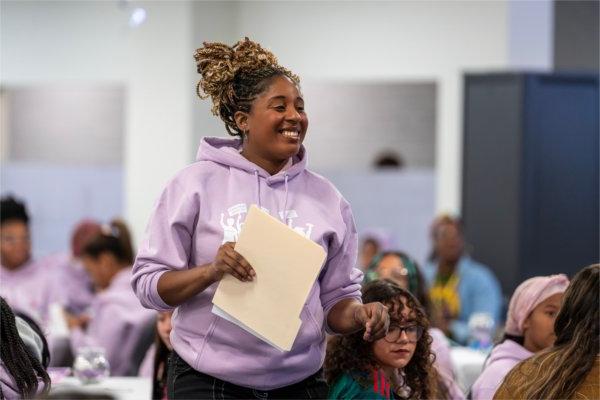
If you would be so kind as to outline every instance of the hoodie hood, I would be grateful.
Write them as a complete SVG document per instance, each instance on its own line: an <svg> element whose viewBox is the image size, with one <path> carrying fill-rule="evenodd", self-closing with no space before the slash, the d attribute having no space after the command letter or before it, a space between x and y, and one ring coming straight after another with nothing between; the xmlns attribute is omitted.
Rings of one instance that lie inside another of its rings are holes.
<svg viewBox="0 0 600 400"><path fill-rule="evenodd" d="M534 354L512 340L505 340L494 348L485 364L482 372L474 383L471 389L472 400L486 400L494 398L495 392L511 369L520 362L532 356Z"/></svg>
<svg viewBox="0 0 600 400"><path fill-rule="evenodd" d="M501 360L513 361L517 363L533 355L534 354L519 344L511 340L507 339L502 343L495 347L491 353L488 361L487 362L488 365Z"/></svg>
<svg viewBox="0 0 600 400"><path fill-rule="evenodd" d="M289 168L285 168L275 175L271 175L267 171L243 157L240 153L242 149L242 140L235 138L206 137L202 139L196 158L199 161L212 161L242 171L253 174L258 174L259 177L265 178L268 185L284 181L286 175L290 181L306 168L306 152L305 148L302 144L297 155L292 158L292 164Z"/></svg>
<svg viewBox="0 0 600 400"><path fill-rule="evenodd" d="M197 155L197 161L211 161L229 167L233 173L253 174L255 178L255 202L261 209L263 206L261 187L261 178L265 180L266 185L273 186L283 182L285 186L285 193L283 202L280 207L281 210L286 210L288 205L289 193L288 182L303 172L306 166L305 147L302 145L297 155L293 157L290 163L275 175L272 175L262 168L248 160L241 155L242 145L242 141L239 139L208 137L202 140ZM281 217L285 221L285 217Z"/></svg>

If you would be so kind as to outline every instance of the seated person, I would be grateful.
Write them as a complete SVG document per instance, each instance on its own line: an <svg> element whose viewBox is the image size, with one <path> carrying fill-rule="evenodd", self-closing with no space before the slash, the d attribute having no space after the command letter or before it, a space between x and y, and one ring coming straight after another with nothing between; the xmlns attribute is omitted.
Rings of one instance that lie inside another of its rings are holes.
<svg viewBox="0 0 600 400"><path fill-rule="evenodd" d="M82 315L78 316L66 313L67 323L71 331L71 345L74 355L80 347L97 346L104 348L111 370L111 375L124 375L129 371L132 354L140 333L147 321L154 317L154 312L143 308L131 288L130 284L133 255L129 231L123 222L117 220L84 246L82 260L95 285L97 294L93 299L90 309L90 316Z"/></svg>
<svg viewBox="0 0 600 400"><path fill-rule="evenodd" d="M151 378L153 383L153 391L152 399L167 399L167 380L168 356L172 350L172 346L170 341L171 323L172 311L158 312L156 323L156 332L155 341L148 351L140 367L139 376Z"/></svg>
<svg viewBox="0 0 600 400"><path fill-rule="evenodd" d="M462 344L466 344L469 337L468 323L471 316L477 313L486 313L498 324L503 300L500 285L493 273L485 266L471 259L465 252L465 243L460 221L445 215L435 220L431 232L433 243L433 251L430 259L423 269L425 277L428 282L430 297L432 304L432 324L446 333L449 337Z"/></svg>
<svg viewBox="0 0 600 400"><path fill-rule="evenodd" d="M365 274L365 281L368 282L379 278L391 281L395 283L400 287L411 292L417 299L429 317L430 313L430 303L426 289L425 281L418 265L412 258L403 252L393 251L389 251L381 254L374 258L373 262L369 267ZM436 356L435 365L438 370L450 377L455 376L450 354L450 345L448 340L442 331L437 328L432 327L428 330L433 340L431 344L432 351Z"/></svg>
<svg viewBox="0 0 600 400"><path fill-rule="evenodd" d="M0 295L4 297L14 310L28 315L41 325L45 326L47 322L49 305L55 302L62 303L59 292L55 292L54 278L44 267L43 263L33 261L31 257L31 246L29 226L29 216L24 204L11 197L4 197L0 202L0 271L2 279L0 281Z"/></svg>
<svg viewBox="0 0 600 400"><path fill-rule="evenodd" d="M512 296L508 311L505 332L502 342L494 347L485 365L482 373L475 382L471 391L473 400L491 399L506 375L515 365L536 353L552 346L556 337L554 333L554 323L562 301L563 294L569 283L568 278L564 275L554 275L552 276L530 278L519 285Z"/></svg>
<svg viewBox="0 0 600 400"><path fill-rule="evenodd" d="M73 229L71 237L71 247L69 252L56 254L56 255L44 258L42 262L46 265L48 269L54 268L57 275L54 284L58 286L63 292L63 307L70 312L77 315L85 312L90 305L95 294L92 280L82 263L81 258L83 250L88 241L89 241L101 233L101 226L97 221L86 219L80 221Z"/></svg>
<svg viewBox="0 0 600 400"><path fill-rule="evenodd" d="M406 398L429 399L460 399L465 398L452 380L437 371L433 365L433 355L430 348L431 338L428 331L429 322L425 312L411 293L388 281L376 280L365 285L363 289L363 303L380 302L388 307L391 321L388 333L385 337L372 342L363 341L363 331L344 336L336 336L329 340L324 367L325 377L330 386L329 399L383 399Z"/></svg>
<svg viewBox="0 0 600 400"><path fill-rule="evenodd" d="M556 339L553 346L516 365L509 373L494 395L494 399L600 399L600 315L599 311L600 287L600 263L585 268L576 274L563 296L563 302L554 324Z"/></svg>
<svg viewBox="0 0 600 400"><path fill-rule="evenodd" d="M39 333L39 327L30 325L23 319L15 316L11 308L4 298L0 297L0 311L1 315L0 328L1 332L0 351L0 398L8 400L34 397L40 394L47 394L50 387L50 379L46 371L48 363L48 351L44 336Z"/></svg>

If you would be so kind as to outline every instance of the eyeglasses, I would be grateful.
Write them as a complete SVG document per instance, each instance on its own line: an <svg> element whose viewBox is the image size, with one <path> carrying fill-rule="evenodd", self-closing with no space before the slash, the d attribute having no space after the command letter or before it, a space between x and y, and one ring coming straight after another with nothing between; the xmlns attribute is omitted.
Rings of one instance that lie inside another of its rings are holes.
<svg viewBox="0 0 600 400"><path fill-rule="evenodd" d="M397 341L401 336L402 332L406 333L406 337L409 342L417 342L421 337L423 333L423 327L417 325L401 326L393 324L389 327L388 332L384 338L388 343L393 343Z"/></svg>

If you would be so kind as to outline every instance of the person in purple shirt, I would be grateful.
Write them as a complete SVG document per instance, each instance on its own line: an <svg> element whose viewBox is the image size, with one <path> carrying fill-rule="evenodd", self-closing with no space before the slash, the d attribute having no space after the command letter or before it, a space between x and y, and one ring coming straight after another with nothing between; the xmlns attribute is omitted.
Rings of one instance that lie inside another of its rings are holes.
<svg viewBox="0 0 600 400"><path fill-rule="evenodd" d="M74 354L82 347L102 347L110 364L111 375L119 376L128 372L131 367L131 358L139 337L142 330L156 314L141 307L130 286L131 272L131 265L133 261L133 251L129 231L123 222L115 220L98 235L84 246L82 260L95 285L97 294L91 303L89 315L76 316L67 312L65 313L70 332L71 347Z"/></svg>
<svg viewBox="0 0 600 400"><path fill-rule="evenodd" d="M45 327L48 316L48 308L51 303L56 302L60 303L62 298L59 292L55 291L54 279L44 267L44 262L33 262L31 255L31 240L29 226L29 217L25 204L12 197L4 197L0 203L0 293L14 310L24 313Z"/></svg>
<svg viewBox="0 0 600 400"><path fill-rule="evenodd" d="M543 350L552 346L556 338L554 330L554 323L561 305L563 295L569 284L568 278L562 274L557 275L534 277L525 281L518 286L511 299L508 311L504 337L501 343L494 347L484 366L484 370L473 385L471 391L472 399L477 400L491 399L509 371L520 362Z"/></svg>
<svg viewBox="0 0 600 400"><path fill-rule="evenodd" d="M385 335L389 324L388 310L380 303L362 304L360 294L361 272L356 269L357 235L350 206L328 180L306 169L306 151L302 143L305 138L308 122L298 77L279 65L273 54L246 38L232 47L221 43L205 43L195 54L198 71L202 77L197 87L200 98L212 97L213 112L224 121L227 132L237 139L207 138L202 140L196 162L178 173L167 185L157 203L133 268L132 286L144 307L165 311L175 309L170 337L174 352L169 369L168 398L247 398L256 396L274 398L322 398L328 394L320 373L324 357L326 333L346 334L364 329L363 339L373 341ZM290 352L282 352L234 324L212 313L212 299L219 281L227 274L249 285L257 276L251 265L233 249L248 210L253 203L307 238L322 246L328 255L319 276L314 283L300 316L302 324Z"/></svg>

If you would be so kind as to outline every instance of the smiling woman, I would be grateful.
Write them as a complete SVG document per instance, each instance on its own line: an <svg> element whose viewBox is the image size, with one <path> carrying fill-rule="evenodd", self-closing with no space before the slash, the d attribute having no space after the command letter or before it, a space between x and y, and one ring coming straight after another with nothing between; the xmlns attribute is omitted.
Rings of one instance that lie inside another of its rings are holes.
<svg viewBox="0 0 600 400"><path fill-rule="evenodd" d="M360 300L361 273L354 268L356 261L357 234L349 204L328 180L306 169L306 149L302 146L309 126L298 77L280 65L272 53L247 38L231 46L220 43L206 43L196 51L195 58L201 78L197 86L198 97L212 99L212 112L223 121L227 132L236 139L206 138L201 143L197 162L181 171L169 182L157 204L135 263L132 284L140 300L146 307L164 311L175 309L170 337L174 352L169 369L168 398L214 398L216 393L222 398L324 398L328 392L320 371L325 350L325 327L331 333L346 334L358 332L363 341L373 341L385 336L389 323L387 309L379 302L362 304ZM328 255L301 313L301 325L291 350L284 354L236 325L212 313L212 299L219 281L228 274L250 286L256 278L256 271L234 248L250 204L255 204L283 222L292 229L322 246Z"/></svg>

